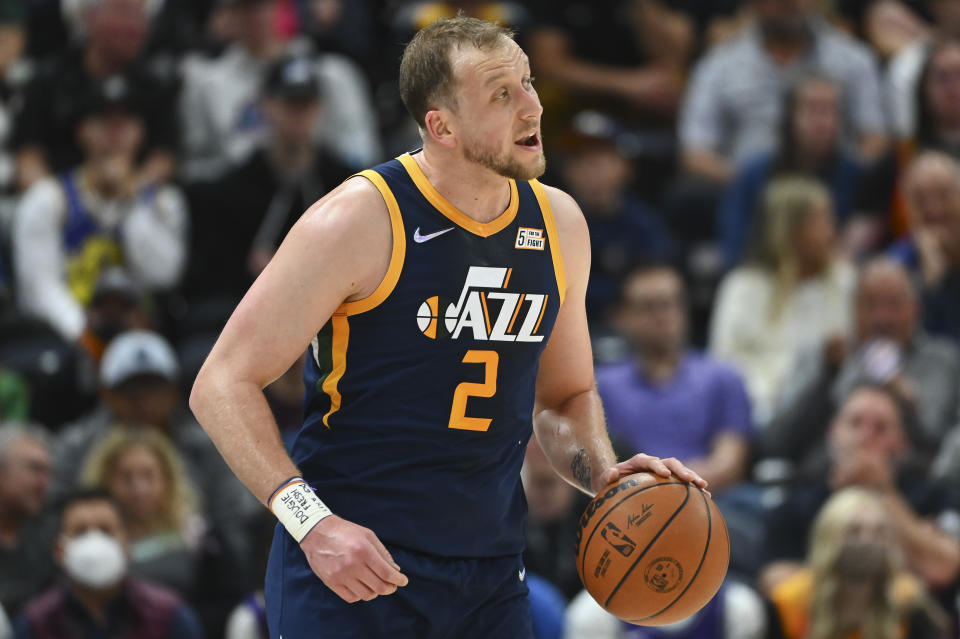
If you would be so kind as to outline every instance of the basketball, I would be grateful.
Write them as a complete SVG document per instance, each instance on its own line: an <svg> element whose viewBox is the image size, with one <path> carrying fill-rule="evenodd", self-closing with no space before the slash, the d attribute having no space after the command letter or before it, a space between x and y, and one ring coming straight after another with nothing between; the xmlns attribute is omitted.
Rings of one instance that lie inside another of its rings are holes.
<svg viewBox="0 0 960 639"><path fill-rule="evenodd" d="M601 492L590 502L581 518L576 540L577 570L586 590L609 612L623 620L637 625L658 626L680 621L697 612L716 594L725 576L729 562L730 546L726 523L712 499L696 487L674 477L666 478L648 473L639 473L624 477Z"/></svg>

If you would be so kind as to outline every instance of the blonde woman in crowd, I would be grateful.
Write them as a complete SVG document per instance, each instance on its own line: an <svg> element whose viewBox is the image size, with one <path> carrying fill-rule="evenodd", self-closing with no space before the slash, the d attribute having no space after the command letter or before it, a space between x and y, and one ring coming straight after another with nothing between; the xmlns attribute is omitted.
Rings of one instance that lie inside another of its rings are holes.
<svg viewBox="0 0 960 639"><path fill-rule="evenodd" d="M754 420L762 427L769 419L773 403L799 351L814 347L829 347L832 337L848 333L851 320L851 303L855 280L854 268L835 254L835 226L829 191L816 180L798 176L784 176L771 182L764 193L759 246L755 247L753 259L728 274L720 286L711 327L710 350L713 355L738 367L745 379L754 407Z"/></svg>
<svg viewBox="0 0 960 639"><path fill-rule="evenodd" d="M807 567L773 588L771 599L778 618L774 621L770 635L794 639L933 639L947 636L947 617L925 593L919 581L903 569L903 557L892 522L880 496L866 488L852 487L840 491L829 499L818 514L811 534Z"/></svg>
<svg viewBox="0 0 960 639"><path fill-rule="evenodd" d="M131 542L131 569L134 574L166 586L186 598L192 594L197 580L203 524L199 514L195 492L188 482L179 456L165 436L151 428L117 428L92 450L83 471L83 483L88 486L104 488L118 501L126 518Z"/></svg>

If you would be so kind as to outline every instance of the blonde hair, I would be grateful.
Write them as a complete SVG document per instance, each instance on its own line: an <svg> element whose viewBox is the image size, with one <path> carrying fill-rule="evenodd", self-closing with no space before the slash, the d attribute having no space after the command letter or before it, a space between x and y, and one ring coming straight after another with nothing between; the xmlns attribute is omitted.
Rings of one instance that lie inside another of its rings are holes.
<svg viewBox="0 0 960 639"><path fill-rule="evenodd" d="M82 472L81 481L85 486L108 489L122 455L135 448L147 449L159 461L167 483L164 498L164 506L157 522L163 529L172 529L183 532L192 516L198 512L196 493L188 481L179 455L166 436L148 426L118 426L96 445L90 454Z"/></svg>
<svg viewBox="0 0 960 639"><path fill-rule="evenodd" d="M794 244L796 233L813 210L819 205L831 203L831 194L818 180L799 175L786 175L772 180L763 192L760 242L754 261L757 265L771 274L775 283L770 312L772 318L778 317L787 299L799 281L799 269L798 256Z"/></svg>
<svg viewBox="0 0 960 639"><path fill-rule="evenodd" d="M813 574L813 584L808 639L842 639L849 629L839 627L838 596L845 579L837 570L837 561L846 539L849 525L855 515L869 510L880 511L890 527L889 515L880 496L874 492L860 487L850 487L835 493L819 511L811 532L808 562ZM884 559L885 563L882 581L877 583L868 604L862 611L862 639L898 639L902 612L894 599L894 581L902 566L902 557L898 547L892 546Z"/></svg>

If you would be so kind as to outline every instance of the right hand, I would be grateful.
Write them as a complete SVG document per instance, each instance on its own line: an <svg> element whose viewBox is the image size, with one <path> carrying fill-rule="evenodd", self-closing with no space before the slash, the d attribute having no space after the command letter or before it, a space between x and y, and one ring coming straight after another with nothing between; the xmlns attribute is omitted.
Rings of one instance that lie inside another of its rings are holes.
<svg viewBox="0 0 960 639"><path fill-rule="evenodd" d="M390 595L400 587L407 585L408 581L385 547L371 530L331 514L309 531L300 544L313 571L324 583L347 603L353 603L360 600L369 601L380 595Z"/></svg>

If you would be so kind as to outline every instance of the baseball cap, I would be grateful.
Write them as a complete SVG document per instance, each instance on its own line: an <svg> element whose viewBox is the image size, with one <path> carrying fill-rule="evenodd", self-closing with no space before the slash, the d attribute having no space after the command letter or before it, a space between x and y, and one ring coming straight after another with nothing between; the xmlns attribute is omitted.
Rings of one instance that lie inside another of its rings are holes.
<svg viewBox="0 0 960 639"><path fill-rule="evenodd" d="M75 117L77 121L94 114L112 110L124 110L141 117L143 117L144 101L133 80L123 75L113 75L101 80L91 82L79 98L76 108Z"/></svg>
<svg viewBox="0 0 960 639"><path fill-rule="evenodd" d="M98 276L93 295L93 304L107 297L114 296L122 298L132 304L136 304L140 302L142 295L140 288L123 267L114 266L106 269Z"/></svg>
<svg viewBox="0 0 960 639"><path fill-rule="evenodd" d="M320 87L310 59L306 57L285 55L270 65L266 73L263 90L266 95L292 101L300 101L315 100L320 98Z"/></svg>
<svg viewBox="0 0 960 639"><path fill-rule="evenodd" d="M132 377L140 375L156 375L164 378L171 382L176 381L179 374L179 366L173 350L164 338L153 332L141 330L132 330L120 334L110 342L103 355L100 368L100 381L103 386L113 388Z"/></svg>

